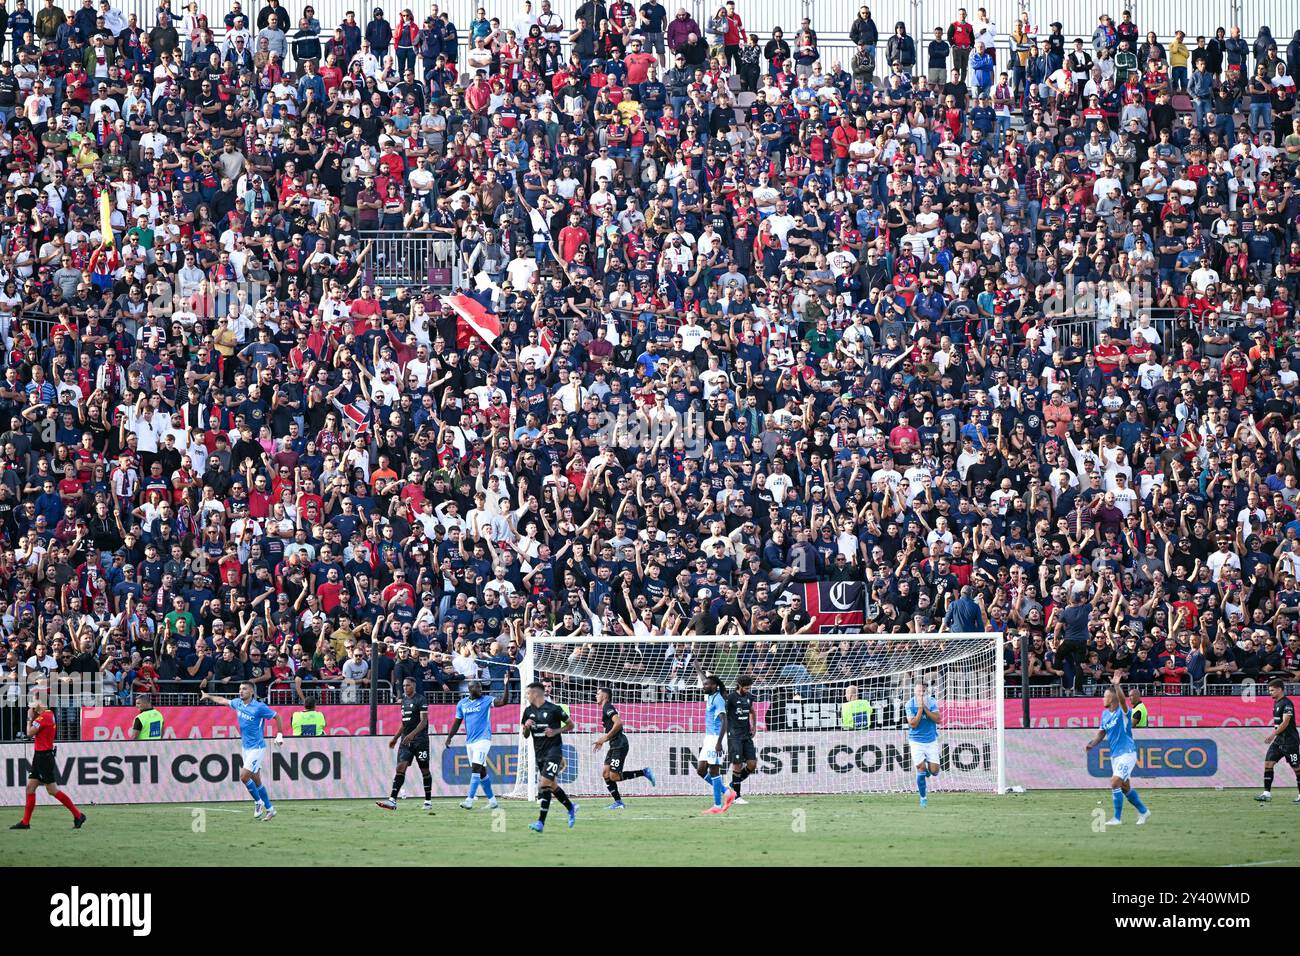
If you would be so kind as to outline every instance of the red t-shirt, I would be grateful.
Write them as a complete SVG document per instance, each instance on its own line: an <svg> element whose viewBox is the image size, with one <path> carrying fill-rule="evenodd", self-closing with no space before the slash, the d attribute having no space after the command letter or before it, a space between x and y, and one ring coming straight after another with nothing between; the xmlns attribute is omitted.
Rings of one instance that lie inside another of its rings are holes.
<svg viewBox="0 0 1300 956"><path fill-rule="evenodd" d="M408 482L402 489L399 495L400 498L408 502L417 513L426 497L422 486Z"/></svg>
<svg viewBox="0 0 1300 956"><path fill-rule="evenodd" d="M560 233L560 247L561 255L565 262L573 262L580 246L589 241L589 235L585 229L579 226L570 225L563 228Z"/></svg>
<svg viewBox="0 0 1300 956"><path fill-rule="evenodd" d="M34 748L36 752L53 751L55 744L56 728L54 714L49 710L45 710L36 718L35 722L38 726Z"/></svg>
<svg viewBox="0 0 1300 956"><path fill-rule="evenodd" d="M354 323L354 330L359 335L363 334L374 324L370 321L380 315L381 303L373 297L369 299L361 298L354 299L349 302L350 315ZM364 322L365 328L360 327Z"/></svg>
<svg viewBox="0 0 1300 956"><path fill-rule="evenodd" d="M898 448L902 446L904 440L908 441L910 447L916 447L919 443L919 432L915 428L908 425L900 425L892 429L889 436L889 442L892 447Z"/></svg>
<svg viewBox="0 0 1300 956"><path fill-rule="evenodd" d="M394 582L386 587L382 593L382 600L385 607L387 607L390 601L399 596L403 596L404 602L410 606L414 606L415 602L415 593L413 588L409 583L403 582Z"/></svg>
<svg viewBox="0 0 1300 956"><path fill-rule="evenodd" d="M627 72L627 81L629 85L633 85L645 82L649 65L656 62L656 58L654 54L648 52L628 54L624 61Z"/></svg>
<svg viewBox="0 0 1300 956"><path fill-rule="evenodd" d="M321 610L328 614L334 610L339 604L339 595L345 586L340 582L333 583L327 582L318 586L317 593L321 603Z"/></svg>
<svg viewBox="0 0 1300 956"><path fill-rule="evenodd" d="M240 582L242 574L242 566L237 557L229 557L219 562L219 575L222 582L229 586L238 586Z"/></svg>
<svg viewBox="0 0 1300 956"><path fill-rule="evenodd" d="M1104 345L1098 344L1093 350L1098 365L1103 372L1109 373L1114 371L1118 365L1118 358L1122 353L1121 349L1112 343Z"/></svg>
<svg viewBox="0 0 1300 956"><path fill-rule="evenodd" d="M265 518L269 516L271 503L272 499L267 493L253 490L248 493L249 512L249 516L253 518Z"/></svg>

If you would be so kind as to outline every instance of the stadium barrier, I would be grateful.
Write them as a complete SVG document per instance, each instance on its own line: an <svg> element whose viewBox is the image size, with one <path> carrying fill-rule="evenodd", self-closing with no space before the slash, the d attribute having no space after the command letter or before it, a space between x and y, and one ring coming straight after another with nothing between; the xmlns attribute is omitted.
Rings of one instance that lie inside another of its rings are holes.
<svg viewBox="0 0 1300 956"><path fill-rule="evenodd" d="M240 743L237 739L213 741L177 740L58 744L56 757L60 784L84 804L176 803L236 800L245 795L238 780L242 762ZM328 737L324 738L287 738L280 749L272 747L262 778L274 800L346 798L383 795L391 785L395 756L382 738ZM21 807L32 755L29 745L0 744L0 804ZM435 775L435 795L454 796L463 790Z"/></svg>
<svg viewBox="0 0 1300 956"><path fill-rule="evenodd" d="M1259 787L1266 746L1260 731L1242 728L1147 729L1135 730L1138 759L1132 782L1143 788L1236 788ZM1110 775L1109 755L1103 746L1085 752L1086 734L1083 730L1007 730L1007 784L1031 790L1048 789L1087 789L1107 786ZM1284 787L1289 786L1285 770L1278 778Z"/></svg>
<svg viewBox="0 0 1300 956"><path fill-rule="evenodd" d="M233 802L245 798L238 779L243 760L240 742L235 738L214 740L108 741L59 744L55 758L59 783L79 801L94 804ZM827 730L765 734L759 740L759 772L746 783L746 793L775 794L817 792L827 779L824 770L834 771L836 781L860 774L864 791L888 778L895 783L882 789L901 789L912 772L906 740L899 732ZM287 738L280 749L271 748L262 778L274 800L367 798L382 796L390 788L396 755L384 737L328 736L313 738ZM683 733L647 733L635 738L636 758L659 770L659 791L664 794L698 794L695 741ZM603 793L603 753L593 753L591 744L601 733L598 727L566 735L560 782L578 794ZM994 764L987 733L966 731L945 734L943 764L956 778L986 779ZM463 796L471 771L462 738L448 749L441 734L430 735L433 796ZM33 755L28 745L0 744L0 806L21 806ZM520 754L515 734L499 734L486 761L502 793L515 785Z"/></svg>
<svg viewBox="0 0 1300 956"><path fill-rule="evenodd" d="M178 740L79 742L60 744L55 758L60 782L79 802L98 804L220 802L244 800L238 779L242 761L239 740ZM746 783L747 794L811 792L829 769L838 777L862 776L863 790L889 779L896 783L887 789L906 789L910 771L906 739L897 732L829 730L765 734L759 740L759 772ZM319 738L290 738L270 754L263 778L274 800L378 798L388 791L396 757L383 737L331 736ZM1143 787L1256 787L1265 750L1260 733L1238 728L1215 729L1151 729L1137 731L1139 758L1134 779ZM1007 730L1007 783L1027 789L1090 789L1105 786L1110 774L1108 753L1102 747L1085 753L1086 730ZM637 758L660 771L661 793L697 793L694 750L677 735L648 734L633 739ZM943 773L937 787L959 789L987 775L991 759L984 735L957 731L943 736ZM566 734L561 782L576 793L599 792L602 754L593 754L589 745L597 732ZM470 771L462 742L445 749L440 733L430 737L434 796L462 796ZM0 744L0 805L21 806L32 757L30 746ZM499 790L512 786L517 775L519 754L514 735L500 735L487 760Z"/></svg>
<svg viewBox="0 0 1300 956"><path fill-rule="evenodd" d="M362 267L368 282L390 290L400 286L412 287L416 293L426 286L445 293L461 287L463 282L461 265L454 240L415 232L371 230L359 233L366 249Z"/></svg>

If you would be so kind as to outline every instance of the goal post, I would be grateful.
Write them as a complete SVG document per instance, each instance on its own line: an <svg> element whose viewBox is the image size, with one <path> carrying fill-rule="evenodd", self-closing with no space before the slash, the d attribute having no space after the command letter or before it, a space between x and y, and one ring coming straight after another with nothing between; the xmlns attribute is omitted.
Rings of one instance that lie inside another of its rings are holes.
<svg viewBox="0 0 1300 956"><path fill-rule="evenodd" d="M915 634L728 635L699 637L562 637L544 634L528 637L520 672L524 709L529 682L542 682L548 699L565 707L576 728L564 736L560 786L577 797L606 794L601 772L605 753L592 750L603 731L596 689L608 688L631 744L626 769L652 768L659 784L653 789L642 779L624 785L625 796L705 794L695 767L705 736L704 674L715 674L729 692L743 673L752 677L758 768L744 783L744 794L886 793L914 790L916 780L907 740L905 708L918 679L930 685L940 707L941 774L929 786L939 790L1006 792L1001 633ZM535 797L538 784L532 742L520 731L517 773L511 797Z"/></svg>

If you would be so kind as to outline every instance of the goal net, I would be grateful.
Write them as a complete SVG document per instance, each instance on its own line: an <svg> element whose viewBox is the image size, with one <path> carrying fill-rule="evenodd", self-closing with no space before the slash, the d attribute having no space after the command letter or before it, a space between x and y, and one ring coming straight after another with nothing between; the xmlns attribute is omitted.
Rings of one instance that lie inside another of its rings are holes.
<svg viewBox="0 0 1300 956"><path fill-rule="evenodd" d="M593 744L603 733L597 688L609 688L630 743L625 769L652 768L659 784L652 790L643 779L624 784L625 796L706 794L695 769L705 736L704 674L715 674L730 692L741 674L752 675L757 769L744 783L745 794L854 793L914 790L915 775L907 741L905 707L918 679L928 683L940 706L941 775L929 785L940 790L1003 792L1003 721L1000 634L932 634L908 635L843 634L667 638L575 638L540 635L529 639L520 674L523 686L540 680L549 699L566 708L576 728L563 737L564 763L558 781L566 791L576 795L606 794L601 774L605 751L593 752ZM538 784L532 741L520 735L514 797L533 798Z"/></svg>

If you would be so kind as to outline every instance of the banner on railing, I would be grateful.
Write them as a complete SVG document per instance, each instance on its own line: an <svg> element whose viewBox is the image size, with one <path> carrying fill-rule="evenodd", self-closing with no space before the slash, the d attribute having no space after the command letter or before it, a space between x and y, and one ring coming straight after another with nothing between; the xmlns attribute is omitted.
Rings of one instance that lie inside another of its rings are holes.
<svg viewBox="0 0 1300 956"><path fill-rule="evenodd" d="M238 778L243 758L237 739L76 742L59 745L56 755L57 782L82 804L191 803L245 800ZM763 772L754 778L754 792L799 792L808 790L817 770L825 767L841 777L860 775L862 789L906 789L910 778L905 743L896 733L834 733L772 734L761 739ZM262 776L274 800L367 798L385 795L391 783L396 755L380 737L289 738L271 753ZM1138 764L1133 780L1143 787L1255 787L1265 748L1260 734L1241 727L1194 730L1151 729L1137 732ZM1006 739L1007 782L1028 789L1092 789L1105 786L1111 771L1106 750L1084 751L1087 734L1082 730L1007 731ZM989 736L962 732L944 735L945 758L951 787L985 786L994 768ZM649 734L638 742L638 754L661 770L660 792L698 792L692 747L676 747L679 737ZM461 796L470 770L463 746L445 748L435 735L431 740L434 796ZM578 793L599 792L600 755L592 755L589 734L566 738L564 782ZM0 745L0 804L21 806L32 760L31 748L19 744ZM499 787L511 786L518 772L518 752L512 738L502 738L488 758Z"/></svg>
<svg viewBox="0 0 1300 956"><path fill-rule="evenodd" d="M1139 756L1132 781L1142 788L1206 787L1241 788L1258 786L1266 746L1261 733L1243 727L1208 729L1148 729L1134 731ZM1006 731L1007 784L1031 789L1088 789L1108 786L1111 772L1109 755L1103 746L1086 752L1089 735L1085 730L1014 730Z"/></svg>
<svg viewBox="0 0 1300 956"><path fill-rule="evenodd" d="M59 784L80 804L176 803L236 800L248 796L239 781L242 755L238 739L214 741L173 740L59 744L55 758ZM391 784L396 755L378 738L288 738L280 748L271 748L262 778L273 800L349 798L386 795ZM29 746L0 744L0 804L21 807L32 758ZM458 795L463 788L435 774L434 793L440 796Z"/></svg>
<svg viewBox="0 0 1300 956"><path fill-rule="evenodd" d="M146 803L191 803L247 800L239 779L243 756L238 739L78 742L59 745L55 760L59 783L77 802L103 804ZM905 737L895 732L833 730L763 734L758 739L760 770L746 786L749 793L787 793L850 790L905 790L911 784L912 771ZM367 798L388 794L397 756L384 739L372 737L291 738L269 752L262 778L273 800ZM636 759L659 771L657 794L700 794L695 733L648 733L632 738ZM963 731L944 735L942 762L952 786L962 789L986 789L993 785L995 762L990 733ZM576 796L603 794L606 788L601 777L604 754L593 750L599 727L565 735L560 782ZM447 749L437 734L430 738L433 796L462 796L471 771L463 740ZM31 750L23 745L0 745L0 804L20 807L31 766ZM519 770L519 749L514 735L497 738L485 760L500 792L514 785ZM408 786L421 789L418 775L408 773Z"/></svg>
<svg viewBox="0 0 1300 956"><path fill-rule="evenodd" d="M1176 728L1264 727L1272 723L1272 699L1262 692L1249 697L1243 696L1214 697L1204 696L1144 696L1151 727ZM1097 728L1104 705L1100 693L1097 697L1051 698L1030 698L1030 728ZM1007 728L1020 728L1022 720L1022 700L1007 699L1004 706L1005 720Z"/></svg>

